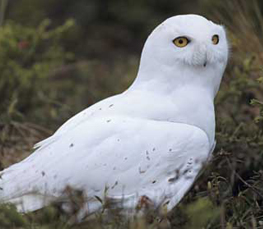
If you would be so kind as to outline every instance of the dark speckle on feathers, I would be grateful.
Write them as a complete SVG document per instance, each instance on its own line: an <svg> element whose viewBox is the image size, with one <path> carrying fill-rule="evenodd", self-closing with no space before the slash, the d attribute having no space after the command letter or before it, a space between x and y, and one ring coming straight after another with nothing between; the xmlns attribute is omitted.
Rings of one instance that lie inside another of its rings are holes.
<svg viewBox="0 0 263 229"><path fill-rule="evenodd" d="M114 182L116 183L111 187L111 189L115 188L118 184L118 181Z"/></svg>
<svg viewBox="0 0 263 229"><path fill-rule="evenodd" d="M139 169L139 173L142 174L146 172L146 170L142 170L140 166Z"/></svg>
<svg viewBox="0 0 263 229"><path fill-rule="evenodd" d="M180 177L181 176L180 171L180 169L176 169L178 170L175 170L175 176L171 178L168 179L168 182L173 183L177 181Z"/></svg>
<svg viewBox="0 0 263 229"><path fill-rule="evenodd" d="M164 206L169 204L171 202L169 200L167 201L162 205Z"/></svg>
<svg viewBox="0 0 263 229"><path fill-rule="evenodd" d="M188 173L189 172L191 172L191 170L187 168L187 170L186 168L183 172L184 175Z"/></svg>
<svg viewBox="0 0 263 229"><path fill-rule="evenodd" d="M169 177L168 182L173 183L179 178L176 177L172 177L174 178L170 178Z"/></svg>

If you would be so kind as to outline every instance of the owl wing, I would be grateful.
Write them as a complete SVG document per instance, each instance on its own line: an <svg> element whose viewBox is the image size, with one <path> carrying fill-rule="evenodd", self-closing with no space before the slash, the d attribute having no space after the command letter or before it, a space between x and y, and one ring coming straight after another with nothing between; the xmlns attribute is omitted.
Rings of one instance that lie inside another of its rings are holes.
<svg viewBox="0 0 263 229"><path fill-rule="evenodd" d="M147 196L158 205L165 202L169 209L178 203L193 183L203 164L207 160L209 153L209 142L206 133L197 127L186 124L131 118L123 116L110 116L91 119L83 122L48 145L37 150L25 160L10 167L2 172L0 184L0 199L4 202L12 202L23 207L19 210L26 211L31 211L42 207L61 195L67 186L83 190L90 199L96 196L103 198L106 187L108 197L116 200L122 198L127 199L127 207L135 207L140 196Z"/></svg>
<svg viewBox="0 0 263 229"><path fill-rule="evenodd" d="M42 148L57 140L61 136L67 132L70 131L78 125L83 123L85 120L90 119L94 116L98 116L101 112L105 110L105 108L110 108L117 100L117 102L121 101L118 99L123 95L119 94L121 95L115 95L107 98L98 102L78 113L65 122L53 135L39 142L34 145L34 149L36 149L42 147Z"/></svg>

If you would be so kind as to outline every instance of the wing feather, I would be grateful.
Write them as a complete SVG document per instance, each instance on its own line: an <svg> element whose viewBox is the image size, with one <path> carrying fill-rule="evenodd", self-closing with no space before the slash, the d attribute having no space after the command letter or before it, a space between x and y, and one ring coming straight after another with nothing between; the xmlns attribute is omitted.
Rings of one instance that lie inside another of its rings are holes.
<svg viewBox="0 0 263 229"><path fill-rule="evenodd" d="M193 183L203 164L207 160L209 153L209 140L204 131L192 125L142 119L134 119L123 116L110 116L84 121L70 131L66 131L62 137L55 138L46 145L44 144L25 160L6 169L2 173L0 197L1 201L24 200L24 211L42 207L49 201L35 201L46 195L48 200L60 196L68 185L75 188L84 190L89 197L98 196L103 199L105 187L108 187L108 196L113 199L127 197L128 207L134 207L138 200L138 196L146 195L160 204L165 200L169 200L169 208L173 207L183 196ZM33 198L31 193L39 193Z"/></svg>

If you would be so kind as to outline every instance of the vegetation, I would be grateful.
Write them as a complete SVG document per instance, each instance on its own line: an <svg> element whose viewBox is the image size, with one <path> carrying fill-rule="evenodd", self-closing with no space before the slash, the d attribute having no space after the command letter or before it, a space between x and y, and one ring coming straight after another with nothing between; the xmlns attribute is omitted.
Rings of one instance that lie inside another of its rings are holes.
<svg viewBox="0 0 263 229"><path fill-rule="evenodd" d="M216 102L217 128L217 144L212 160L183 201L166 217L170 220L172 228L189 229L204 228L208 229L227 228L256 229L263 228L263 63L263 5L260 0L246 1L232 1L200 0L193 4L191 1L173 1L172 5L167 1L145 1L127 2L128 6L123 5L123 1L115 0L111 2L90 0L86 1L51 0L43 1L27 0L13 1L1 0L0 35L0 170L30 154L33 143L51 134L54 130L75 113L103 98L122 91L131 83L136 74L140 51L147 34L158 23L171 15L188 12L200 13L226 26L231 44L231 57ZM67 215L54 205L34 213L23 215L17 213L14 207L9 205L1 205L0 210L0 228L84 228L162 228L164 223L153 217L149 225L149 220L141 219L130 221L114 213L112 218L106 221L99 215L80 224L76 224L72 215ZM73 199L73 204L78 205L78 199Z"/></svg>

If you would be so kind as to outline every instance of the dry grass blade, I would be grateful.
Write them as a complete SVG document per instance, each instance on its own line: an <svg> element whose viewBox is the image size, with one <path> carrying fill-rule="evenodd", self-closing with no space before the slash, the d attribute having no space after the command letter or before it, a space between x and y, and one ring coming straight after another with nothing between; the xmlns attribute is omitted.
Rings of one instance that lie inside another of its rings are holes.
<svg viewBox="0 0 263 229"><path fill-rule="evenodd" d="M1 124L0 129L1 129L0 136L0 152L1 162L0 166L2 169L15 162L19 161L27 156L32 152L32 148L35 143L41 140L51 134L51 131L34 124L28 123L21 123L13 121L7 124Z"/></svg>

